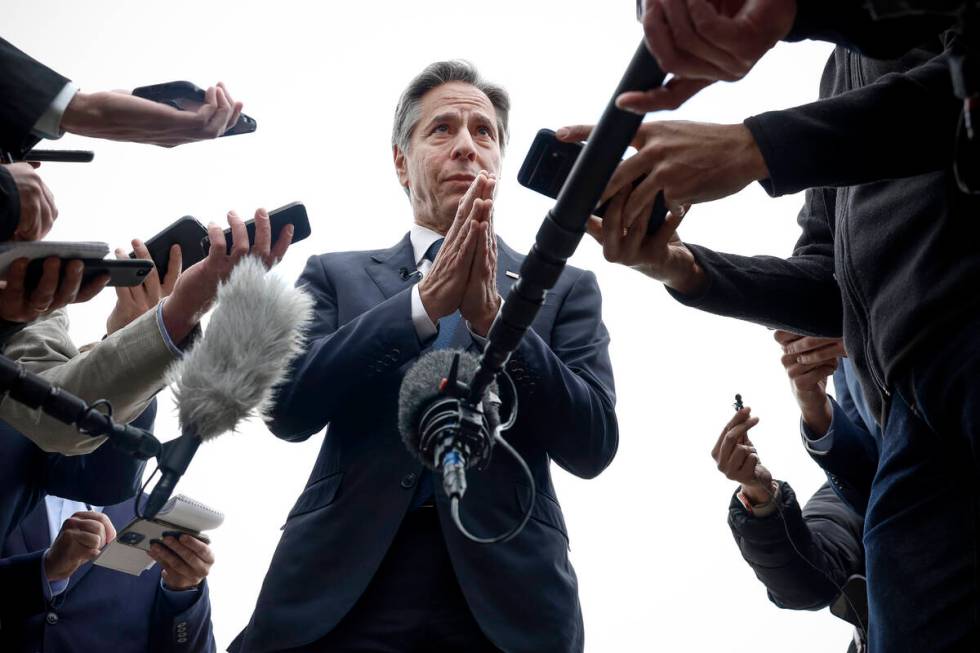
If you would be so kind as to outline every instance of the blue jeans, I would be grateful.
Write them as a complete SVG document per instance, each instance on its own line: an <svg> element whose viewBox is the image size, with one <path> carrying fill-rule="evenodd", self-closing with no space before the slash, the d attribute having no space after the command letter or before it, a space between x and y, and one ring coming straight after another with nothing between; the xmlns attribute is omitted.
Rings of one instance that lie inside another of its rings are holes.
<svg viewBox="0 0 980 653"><path fill-rule="evenodd" d="M980 320L974 320L974 328L961 330L957 337L947 340L925 364L914 366L893 398L883 433L881 453L866 517L864 541L866 550L870 619L870 649L871 653L980 651L980 576L978 510L980 503L980 338Z"/></svg>

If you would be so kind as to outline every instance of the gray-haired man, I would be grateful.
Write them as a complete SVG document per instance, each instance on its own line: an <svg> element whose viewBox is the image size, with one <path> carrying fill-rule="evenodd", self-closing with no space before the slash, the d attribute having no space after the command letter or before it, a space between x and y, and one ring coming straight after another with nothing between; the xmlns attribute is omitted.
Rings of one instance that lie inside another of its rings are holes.
<svg viewBox="0 0 980 653"><path fill-rule="evenodd" d="M531 519L517 537L505 544L483 545L466 540L450 521L447 496L402 444L396 428L397 394L404 372L429 348L477 349L523 260L493 234L493 194L507 128L508 97L501 88L485 83L465 61L433 64L413 80L399 102L393 133L394 164L414 210L411 231L391 249L312 256L300 280L317 300L308 351L295 365L292 378L280 391L270 428L279 437L297 442L329 427L308 483L291 512L247 629L230 647L235 651L582 651L583 629L575 575L569 562L567 533L550 477L550 460L580 477L594 477L610 463L618 444L612 376L596 281L591 273L568 267L508 367L518 389L520 417L508 436L532 469L537 491ZM518 465L505 456L496 456L486 471L471 471L462 520L478 535L493 535L516 525L528 504L529 490Z"/></svg>

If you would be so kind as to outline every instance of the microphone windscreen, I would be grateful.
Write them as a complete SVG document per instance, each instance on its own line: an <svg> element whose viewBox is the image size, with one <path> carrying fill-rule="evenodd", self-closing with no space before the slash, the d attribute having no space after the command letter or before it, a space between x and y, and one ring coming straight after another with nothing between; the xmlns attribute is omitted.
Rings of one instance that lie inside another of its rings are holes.
<svg viewBox="0 0 980 653"><path fill-rule="evenodd" d="M227 281L219 287L215 307L203 336L184 357L167 372L179 407L179 420L182 430L205 440L235 429L239 422L254 413L265 416L270 408L273 388L284 380L289 365L303 349L304 331L312 316L312 299L303 290L293 287L279 277L267 273L265 266L257 257L246 256L239 261Z"/></svg>
<svg viewBox="0 0 980 653"><path fill-rule="evenodd" d="M437 349L429 352L420 357L408 371L403 379L399 394L398 417L399 430L406 447L413 453L417 455L419 451L419 423L422 415L432 402L438 398L441 381L448 377L453 359L458 354L460 358L457 375L458 380L467 384L472 380L480 360L470 352L450 349ZM498 421L496 408L490 405L490 401L484 399L483 406L491 431L496 428ZM496 384L491 384L487 394L496 393Z"/></svg>

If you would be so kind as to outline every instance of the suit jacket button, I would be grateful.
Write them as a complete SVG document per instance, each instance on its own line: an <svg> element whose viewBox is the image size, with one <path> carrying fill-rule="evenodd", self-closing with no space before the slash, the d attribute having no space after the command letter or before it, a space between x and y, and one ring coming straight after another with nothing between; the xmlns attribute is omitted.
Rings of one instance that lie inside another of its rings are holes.
<svg viewBox="0 0 980 653"><path fill-rule="evenodd" d="M45 618L46 622L50 625L54 625L58 623L59 619L58 615L54 612L48 612Z"/></svg>
<svg viewBox="0 0 980 653"><path fill-rule="evenodd" d="M400 484L403 489L410 489L414 487L417 481L417 477L415 473L409 473L403 477Z"/></svg>

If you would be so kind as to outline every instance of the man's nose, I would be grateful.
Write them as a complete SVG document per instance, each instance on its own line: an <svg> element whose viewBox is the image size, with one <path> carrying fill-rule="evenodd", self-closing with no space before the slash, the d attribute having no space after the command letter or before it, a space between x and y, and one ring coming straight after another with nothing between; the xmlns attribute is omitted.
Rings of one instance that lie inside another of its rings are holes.
<svg viewBox="0 0 980 653"><path fill-rule="evenodd" d="M470 133L466 130L459 130L454 141L451 156L452 160L465 158L471 161L475 160L476 156L476 148Z"/></svg>

